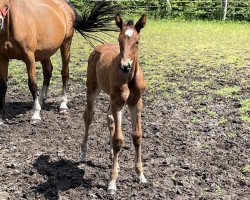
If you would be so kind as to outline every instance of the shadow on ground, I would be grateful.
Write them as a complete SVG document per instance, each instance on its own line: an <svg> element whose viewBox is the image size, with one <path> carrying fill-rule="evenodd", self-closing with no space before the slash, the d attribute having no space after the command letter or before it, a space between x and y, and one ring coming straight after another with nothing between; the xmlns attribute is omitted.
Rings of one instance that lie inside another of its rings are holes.
<svg viewBox="0 0 250 200"><path fill-rule="evenodd" d="M38 173L44 176L46 176L47 181L38 185L35 189L37 193L40 193L44 195L45 199L54 200L60 199L59 198L59 192L62 191L66 191L72 188L80 187L81 186L85 188L91 188L92 186L91 181L89 180L84 179L85 170L78 168L79 162L75 162L68 160L62 159L58 161L50 161L50 156L48 155L40 155L36 160L34 164L34 168L38 171Z"/></svg>

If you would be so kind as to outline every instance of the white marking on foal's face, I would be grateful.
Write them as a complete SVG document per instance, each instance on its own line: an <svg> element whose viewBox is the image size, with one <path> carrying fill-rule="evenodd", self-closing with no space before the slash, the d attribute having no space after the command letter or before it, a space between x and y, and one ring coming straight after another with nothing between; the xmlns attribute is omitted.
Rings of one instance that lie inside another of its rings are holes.
<svg viewBox="0 0 250 200"><path fill-rule="evenodd" d="M130 64L132 67L133 61L132 59L128 59L126 60L122 58L121 63L121 65L124 65L122 66Z"/></svg>
<svg viewBox="0 0 250 200"><path fill-rule="evenodd" d="M135 30L129 29L125 32L125 34L126 36L131 37L133 35L134 31Z"/></svg>

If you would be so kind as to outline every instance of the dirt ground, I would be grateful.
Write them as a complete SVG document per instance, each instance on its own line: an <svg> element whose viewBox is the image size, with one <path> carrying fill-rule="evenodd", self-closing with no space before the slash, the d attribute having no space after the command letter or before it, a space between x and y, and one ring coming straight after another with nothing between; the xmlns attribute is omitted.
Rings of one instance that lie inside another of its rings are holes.
<svg viewBox="0 0 250 200"><path fill-rule="evenodd" d="M250 153L249 126L239 118L239 102L233 99L229 100L215 97L211 100L198 102L189 101L194 94L188 94L183 97L184 101L177 102L169 97L163 97L160 92L149 93L148 90L144 95L144 106L142 119L143 133L143 160L145 173L148 183L141 185L137 182L133 168L134 152L130 135L131 127L127 110L124 111L123 119L123 128L125 140L120 156L120 169L119 178L117 183L118 191L114 197L106 193L110 169L109 150L109 133L106 127L106 113L109 102L108 96L101 94L97 100L96 111L91 129L91 134L89 142L88 164L79 164L80 148L84 133L83 113L85 106L85 82L80 80L71 82L69 94L70 98L68 114L64 115L58 114L58 107L60 100L59 92L51 92L47 101L42 110L42 122L36 125L31 125L30 120L32 113L32 104L29 92L23 92L9 83L6 101L6 107L5 123L0 126L0 200L9 199L13 200L26 199L74 200L79 199L176 199L174 200L197 199L203 200L208 199L245 200L250 199L250 180L249 171L241 172L244 165L250 161L249 157ZM214 107L219 112L232 117L230 123L219 125L216 119L197 116L204 121L198 124L191 121L192 117L197 115L197 108L205 105ZM232 137L228 137L228 133L236 133Z"/></svg>

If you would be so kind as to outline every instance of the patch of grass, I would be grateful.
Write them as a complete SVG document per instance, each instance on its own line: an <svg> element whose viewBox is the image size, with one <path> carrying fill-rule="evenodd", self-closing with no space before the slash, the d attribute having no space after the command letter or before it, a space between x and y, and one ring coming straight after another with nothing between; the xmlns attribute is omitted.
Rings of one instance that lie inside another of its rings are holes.
<svg viewBox="0 0 250 200"><path fill-rule="evenodd" d="M215 117L216 116L216 112L211 110L208 110L207 113L210 117Z"/></svg>
<svg viewBox="0 0 250 200"><path fill-rule="evenodd" d="M222 124L220 125L225 124L228 122L228 121L223 115L219 120L219 124Z"/></svg>
<svg viewBox="0 0 250 200"><path fill-rule="evenodd" d="M247 99L243 100L239 103L241 103L240 113L241 111L241 118L242 120L247 122L250 123L250 113L249 115L250 111L250 99Z"/></svg>
<svg viewBox="0 0 250 200"><path fill-rule="evenodd" d="M218 185L216 185L215 190L216 193L221 194L222 192L222 190L220 186Z"/></svg>
<svg viewBox="0 0 250 200"><path fill-rule="evenodd" d="M200 124L200 119L196 117L193 117L191 120L192 123L198 125L196 124Z"/></svg>
<svg viewBox="0 0 250 200"><path fill-rule="evenodd" d="M231 139L232 139L236 138L237 134L233 132L229 132L228 134L227 132L227 136Z"/></svg>
<svg viewBox="0 0 250 200"><path fill-rule="evenodd" d="M245 174L250 172L250 165L246 164L242 167L241 171L244 175Z"/></svg>
<svg viewBox="0 0 250 200"><path fill-rule="evenodd" d="M220 88L220 89L216 91L216 94L226 97L230 97L234 95L235 94L240 91L241 88L238 86L226 86L222 88Z"/></svg>

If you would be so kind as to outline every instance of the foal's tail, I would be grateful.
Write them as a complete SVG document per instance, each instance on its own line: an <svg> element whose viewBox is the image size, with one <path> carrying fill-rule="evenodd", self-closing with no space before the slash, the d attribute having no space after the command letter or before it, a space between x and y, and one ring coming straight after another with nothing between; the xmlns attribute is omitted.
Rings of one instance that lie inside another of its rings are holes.
<svg viewBox="0 0 250 200"><path fill-rule="evenodd" d="M111 1L100 1L96 3L95 3L91 10L89 12L85 12L80 20L76 20L74 27L93 47L92 41L91 43L90 39L92 39L96 40L102 43L105 43L105 41L99 37L95 35L91 34L88 33L91 32L98 32L115 31L115 29L111 22L114 20L114 16L121 11L121 6L117 5L113 5L112 6Z"/></svg>

